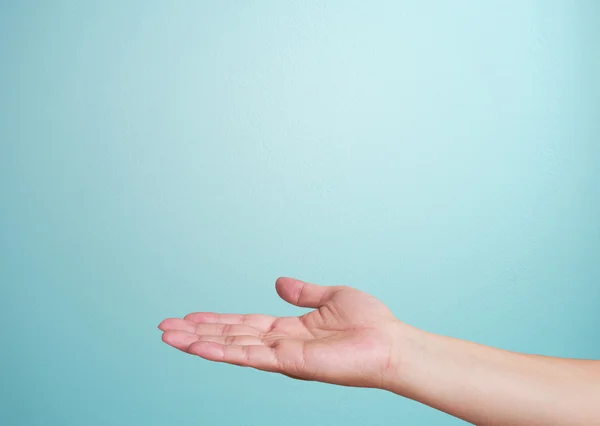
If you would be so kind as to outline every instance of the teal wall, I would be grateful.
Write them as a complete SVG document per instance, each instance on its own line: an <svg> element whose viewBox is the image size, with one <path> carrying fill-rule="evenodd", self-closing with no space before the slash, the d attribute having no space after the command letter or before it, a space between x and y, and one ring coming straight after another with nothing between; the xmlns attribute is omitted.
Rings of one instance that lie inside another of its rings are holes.
<svg viewBox="0 0 600 426"><path fill-rule="evenodd" d="M454 425L462 422L392 394L295 381L275 375L204 362L163 345L156 325L165 317L201 310L293 314L301 312L277 299L273 282L281 274L316 282L357 286L384 300L400 319L422 328L509 349L560 356L600 358L600 52L600 4L594 1L202 1L24 2L4 0L0 6L0 267L2 338L0 425Z"/></svg>

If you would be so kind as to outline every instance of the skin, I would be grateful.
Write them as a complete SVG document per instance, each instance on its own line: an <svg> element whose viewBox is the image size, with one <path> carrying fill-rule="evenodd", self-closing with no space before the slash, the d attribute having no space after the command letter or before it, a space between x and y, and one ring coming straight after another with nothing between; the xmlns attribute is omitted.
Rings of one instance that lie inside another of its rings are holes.
<svg viewBox="0 0 600 426"><path fill-rule="evenodd" d="M279 278L276 283L276 291L282 299L296 306L315 309L299 317L276 317L265 315L218 314L209 312L190 313L183 318L169 318L159 324L164 342L182 351L212 361L228 363L286 375L293 378L357 387L379 388L413 399L472 423L483 425L600 425L600 362L547 357L510 352L426 332L399 321L381 301L359 290L343 286L320 286L289 278Z"/></svg>

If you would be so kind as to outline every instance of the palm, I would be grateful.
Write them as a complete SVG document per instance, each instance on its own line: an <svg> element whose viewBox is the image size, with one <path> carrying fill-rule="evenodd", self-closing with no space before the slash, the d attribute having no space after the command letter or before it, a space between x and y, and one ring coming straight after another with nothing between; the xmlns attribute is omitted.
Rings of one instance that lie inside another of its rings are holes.
<svg viewBox="0 0 600 426"><path fill-rule="evenodd" d="M355 386L377 386L386 370L393 347L392 329L397 321L388 309L379 301L368 294L346 287L323 287L288 279L279 279L277 285L277 291L283 299L297 306L317 308L301 317L275 317L264 315L240 315L207 313L203 312L190 314L183 319L167 319L159 326L164 332L163 341L184 351L210 360L257 368L263 370L282 373L292 377Z"/></svg>

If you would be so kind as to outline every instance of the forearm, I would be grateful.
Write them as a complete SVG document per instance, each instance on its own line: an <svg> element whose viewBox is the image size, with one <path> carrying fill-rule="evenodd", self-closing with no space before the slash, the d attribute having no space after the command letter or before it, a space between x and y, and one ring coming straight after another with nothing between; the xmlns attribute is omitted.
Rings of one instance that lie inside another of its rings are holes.
<svg viewBox="0 0 600 426"><path fill-rule="evenodd" d="M600 369L597 362L591 361L570 360L522 354L497 349L457 339L432 334L399 324L397 344L393 352L390 372L384 386L387 390L418 401L473 423L481 425L583 425L600 424Z"/></svg>

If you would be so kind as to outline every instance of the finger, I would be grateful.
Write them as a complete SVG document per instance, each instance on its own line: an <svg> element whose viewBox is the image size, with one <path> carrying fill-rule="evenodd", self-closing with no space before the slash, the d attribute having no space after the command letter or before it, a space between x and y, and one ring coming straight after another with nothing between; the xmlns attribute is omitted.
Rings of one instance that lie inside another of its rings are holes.
<svg viewBox="0 0 600 426"><path fill-rule="evenodd" d="M291 278L281 277L276 282L276 290L280 297L289 303L300 307L317 308L323 305L328 299L332 292L333 287L329 287L312 284Z"/></svg>
<svg viewBox="0 0 600 426"><path fill-rule="evenodd" d="M210 324L210 323L233 324L239 324L251 326L263 331L268 331L271 327L276 319L276 317L258 314L250 314L246 315L238 314L221 314L209 312L198 312L196 313L191 313L185 316L184 319L199 323Z"/></svg>
<svg viewBox="0 0 600 426"><path fill-rule="evenodd" d="M256 368L261 370L274 372L279 371L278 361L272 349L266 346L250 345L224 345L212 342L204 342L200 341L192 344L188 349L188 353L193 354L205 359L218 362L223 362L236 365Z"/></svg>
<svg viewBox="0 0 600 426"><path fill-rule="evenodd" d="M194 333L197 326L197 324L191 321L186 320L179 318L167 318L160 323L158 327L160 329L163 331L174 330L178 330L185 331L190 333Z"/></svg>
<svg viewBox="0 0 600 426"><path fill-rule="evenodd" d="M242 335L261 336L263 332L253 327L244 325L232 324L198 324L192 321L178 318L168 318L159 324L159 328L164 331L176 330L199 335Z"/></svg>
<svg viewBox="0 0 600 426"><path fill-rule="evenodd" d="M200 335L225 336L235 336L246 335L260 337L265 333L253 327L244 325L230 324L195 324L195 334Z"/></svg>
<svg viewBox="0 0 600 426"><path fill-rule="evenodd" d="M203 335L198 337L198 341L207 342L211 342L220 344L225 345L249 345L264 346L265 342L261 338L254 336L244 335L234 336L230 335L228 336L209 336Z"/></svg>
<svg viewBox="0 0 600 426"><path fill-rule="evenodd" d="M184 331L176 330L170 330L163 333L162 338L163 342L182 351L187 351L191 344L199 340L200 336L190 333Z"/></svg>
<svg viewBox="0 0 600 426"><path fill-rule="evenodd" d="M265 345L262 339L255 336L246 335L232 336L219 336L199 335L179 330L170 330L163 333L162 341L180 350L187 352L190 345L200 341L218 343L224 345L254 345L258 346Z"/></svg>

